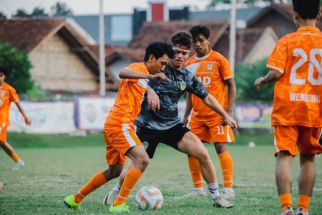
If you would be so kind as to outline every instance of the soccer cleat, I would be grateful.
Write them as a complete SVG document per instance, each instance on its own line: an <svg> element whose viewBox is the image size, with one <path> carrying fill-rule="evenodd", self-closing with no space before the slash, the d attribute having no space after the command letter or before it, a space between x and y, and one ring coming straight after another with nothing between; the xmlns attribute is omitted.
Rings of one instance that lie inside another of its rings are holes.
<svg viewBox="0 0 322 215"><path fill-rule="evenodd" d="M232 208L233 206L233 204L225 199L221 196L219 196L214 199L213 200L213 206L219 208Z"/></svg>
<svg viewBox="0 0 322 215"><path fill-rule="evenodd" d="M20 160L14 164L12 168L13 172L14 171L18 170L25 166L25 164L23 160Z"/></svg>
<svg viewBox="0 0 322 215"><path fill-rule="evenodd" d="M105 198L103 200L103 205L106 206L110 205L115 202L119 193L119 190L118 190L114 188L105 196Z"/></svg>
<svg viewBox="0 0 322 215"><path fill-rule="evenodd" d="M309 215L309 213L304 211L304 209L302 208L298 208L296 214L297 215Z"/></svg>
<svg viewBox="0 0 322 215"><path fill-rule="evenodd" d="M232 201L234 199L235 195L234 191L231 189L223 189L221 193L222 197L229 201Z"/></svg>
<svg viewBox="0 0 322 215"><path fill-rule="evenodd" d="M125 213L129 213L130 211L129 212L129 207L124 203L121 204L117 206L114 206L114 204L111 204L110 208L109 206L109 212L112 213L116 214Z"/></svg>
<svg viewBox="0 0 322 215"><path fill-rule="evenodd" d="M194 197L202 197L207 196L207 194L204 189L205 188L193 188L191 192L188 194L184 195L184 197L189 197L187 198Z"/></svg>
<svg viewBox="0 0 322 215"><path fill-rule="evenodd" d="M64 200L64 204L69 208L71 208L78 209L78 208L80 204L81 203L76 203L75 200L75 196L73 195L69 195L71 196L67 196Z"/></svg>
<svg viewBox="0 0 322 215"><path fill-rule="evenodd" d="M288 206L286 210L285 211L280 214L282 215L295 215L295 213L293 211L292 207Z"/></svg>

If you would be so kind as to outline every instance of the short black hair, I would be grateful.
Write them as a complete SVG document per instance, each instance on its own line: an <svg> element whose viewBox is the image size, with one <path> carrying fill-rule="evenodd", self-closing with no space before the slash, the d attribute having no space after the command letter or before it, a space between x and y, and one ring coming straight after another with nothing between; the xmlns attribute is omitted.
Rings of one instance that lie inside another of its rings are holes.
<svg viewBox="0 0 322 215"><path fill-rule="evenodd" d="M297 12L302 19L315 19L319 13L320 9L320 0L292 0L293 6L294 11Z"/></svg>
<svg viewBox="0 0 322 215"><path fill-rule="evenodd" d="M199 34L203 35L206 39L208 39L210 34L210 31L208 27L204 25L196 25L198 26L193 26L190 30L189 32L191 33L193 39L197 38L199 35Z"/></svg>
<svg viewBox="0 0 322 215"><path fill-rule="evenodd" d="M172 45L177 46L175 45L183 46L188 47L186 48L191 49L192 45L192 37L190 33L186 31L181 31L174 33L171 37L171 41Z"/></svg>
<svg viewBox="0 0 322 215"><path fill-rule="evenodd" d="M0 67L0 73L3 73L5 76L7 73L7 69L5 67L1 66Z"/></svg>
<svg viewBox="0 0 322 215"><path fill-rule="evenodd" d="M151 54L157 59L161 57L165 54L170 58L173 58L174 56L174 52L171 45L167 43L161 42L151 42L146 49L145 53L144 60L146 63L148 61L149 57Z"/></svg>

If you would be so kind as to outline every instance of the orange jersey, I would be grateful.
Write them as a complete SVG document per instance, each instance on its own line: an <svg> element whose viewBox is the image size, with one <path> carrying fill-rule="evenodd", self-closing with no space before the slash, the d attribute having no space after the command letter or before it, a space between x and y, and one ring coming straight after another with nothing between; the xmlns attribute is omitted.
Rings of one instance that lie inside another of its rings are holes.
<svg viewBox="0 0 322 215"><path fill-rule="evenodd" d="M116 126L121 129L124 124L128 125L132 128L134 128L134 122L141 110L141 106L147 86L147 81L149 80L143 79L124 79L121 83L118 92L114 105L106 119L104 127L107 129L112 128L109 126ZM133 63L127 67L127 69L136 71L141 73L148 74L148 70L144 63Z"/></svg>
<svg viewBox="0 0 322 215"><path fill-rule="evenodd" d="M4 82L0 88L0 125L4 125L2 124L5 123L5 126L9 126L9 116L10 106L11 102L18 102L19 100L19 98L14 88L8 84Z"/></svg>
<svg viewBox="0 0 322 215"><path fill-rule="evenodd" d="M234 77L233 73L231 70L228 60L224 56L219 53L215 51L211 50L208 55L200 58L195 55L188 59L186 64L186 68L192 72L202 83L205 88L210 94L214 96L225 110L227 109L228 102L226 86L225 81ZM192 95L192 106L193 108L192 117L204 118L213 117L221 118L221 116L216 113L204 104L202 100L194 95Z"/></svg>
<svg viewBox="0 0 322 215"><path fill-rule="evenodd" d="M296 125L310 127L322 127L322 108L321 104L322 86L322 34L318 28L306 26L298 29L295 33L289 34L280 39L276 45L271 55L268 60L267 68L271 70L275 70L283 74L276 82L274 93L274 99L272 115L272 125L294 126Z"/></svg>

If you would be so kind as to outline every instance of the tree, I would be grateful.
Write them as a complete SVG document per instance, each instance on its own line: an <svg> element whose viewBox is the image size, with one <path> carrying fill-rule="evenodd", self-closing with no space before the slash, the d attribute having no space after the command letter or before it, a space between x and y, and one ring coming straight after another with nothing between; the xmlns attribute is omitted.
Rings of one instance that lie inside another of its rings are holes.
<svg viewBox="0 0 322 215"><path fill-rule="evenodd" d="M253 64L240 64L237 69L237 71L235 75L237 90L237 100L242 101L252 101L256 100L267 101L272 101L273 97L274 88L274 84L270 84L264 87L259 91L255 90L254 86L254 82L258 77L266 75L268 71L266 67L266 65L267 59L263 59Z"/></svg>
<svg viewBox="0 0 322 215"><path fill-rule="evenodd" d="M44 9L39 7L35 7L33 10L33 12L31 14L32 17L49 17L49 16L45 11Z"/></svg>
<svg viewBox="0 0 322 215"><path fill-rule="evenodd" d="M69 16L73 15L73 14L72 10L68 8L68 7L65 3L61 2L58 2L51 7L52 15L53 16L59 17L64 16Z"/></svg>
<svg viewBox="0 0 322 215"><path fill-rule="evenodd" d="M31 15L27 13L24 9L18 9L14 15L12 16L15 17L31 17Z"/></svg>
<svg viewBox="0 0 322 215"><path fill-rule="evenodd" d="M2 12L0 12L0 19L6 19L6 15Z"/></svg>
<svg viewBox="0 0 322 215"><path fill-rule="evenodd" d="M12 46L7 44L0 43L0 65L7 69L8 74L6 76L6 82L10 83L11 85L15 87L16 91L19 93L25 93L30 89L33 87L33 83L31 79L29 71L31 67L31 63L28 58L27 54L24 53Z"/></svg>

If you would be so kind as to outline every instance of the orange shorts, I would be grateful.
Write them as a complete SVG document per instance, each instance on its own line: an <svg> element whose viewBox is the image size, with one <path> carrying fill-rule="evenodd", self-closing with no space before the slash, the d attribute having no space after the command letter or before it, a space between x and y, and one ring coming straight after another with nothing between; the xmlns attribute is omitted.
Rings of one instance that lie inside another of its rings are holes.
<svg viewBox="0 0 322 215"><path fill-rule="evenodd" d="M212 140L214 143L219 142L227 143L228 142L235 142L235 140L233 132L230 126L222 126L220 120L196 120L192 119L189 123L189 127L194 134L203 142L207 143L211 143Z"/></svg>
<svg viewBox="0 0 322 215"><path fill-rule="evenodd" d="M134 130L127 125L123 125L122 128L113 128L109 127L104 129L104 139L106 146L106 162L110 165L120 164L124 165L126 161L126 154L129 149L135 146L140 145L142 144L140 140L137 136Z"/></svg>
<svg viewBox="0 0 322 215"><path fill-rule="evenodd" d="M2 126L0 126L0 141L5 142L7 138L7 127L5 124Z"/></svg>
<svg viewBox="0 0 322 215"><path fill-rule="evenodd" d="M322 145L318 142L321 135L321 128L313 128L301 126L274 126L274 151L275 157L278 152L283 151L287 151L293 156L298 155L298 152L305 154L318 154L322 153Z"/></svg>

